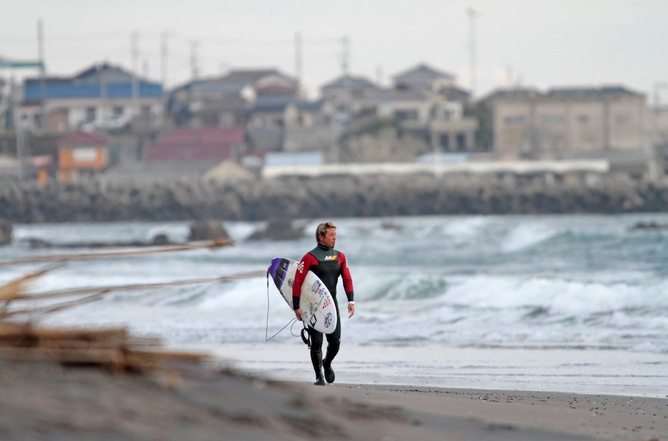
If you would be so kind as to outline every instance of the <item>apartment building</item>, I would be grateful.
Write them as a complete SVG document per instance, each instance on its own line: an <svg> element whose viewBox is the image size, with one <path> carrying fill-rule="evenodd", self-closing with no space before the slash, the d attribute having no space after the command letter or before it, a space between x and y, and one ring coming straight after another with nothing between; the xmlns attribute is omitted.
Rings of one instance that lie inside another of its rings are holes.
<svg viewBox="0 0 668 441"><path fill-rule="evenodd" d="M650 148L646 134L646 96L623 87L610 87L556 88L544 92L534 89L498 90L484 100L492 107L494 118L494 150L499 159L531 158L536 159L563 159L577 157L608 157L630 155L644 155Z"/></svg>

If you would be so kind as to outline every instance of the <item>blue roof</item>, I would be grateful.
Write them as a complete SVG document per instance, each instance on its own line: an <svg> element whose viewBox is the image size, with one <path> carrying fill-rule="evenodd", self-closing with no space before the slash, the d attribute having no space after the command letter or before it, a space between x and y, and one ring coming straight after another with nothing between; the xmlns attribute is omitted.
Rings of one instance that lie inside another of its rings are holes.
<svg viewBox="0 0 668 441"><path fill-rule="evenodd" d="M53 80L48 79L45 81L44 98L49 99L102 98L102 93L103 89L100 83L82 83L73 81ZM113 98L132 98L132 82L111 82L106 84L104 97ZM36 79L31 79L25 81L24 88L24 100L29 101L40 101L42 98L42 89L40 80ZM142 98L151 97L158 98L162 96L162 87L160 84L146 81L140 81L138 85L138 97Z"/></svg>

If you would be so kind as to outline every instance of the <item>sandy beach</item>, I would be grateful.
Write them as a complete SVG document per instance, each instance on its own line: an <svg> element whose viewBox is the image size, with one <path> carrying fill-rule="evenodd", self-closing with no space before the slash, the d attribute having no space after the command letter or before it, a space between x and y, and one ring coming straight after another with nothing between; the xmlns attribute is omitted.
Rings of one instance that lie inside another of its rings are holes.
<svg viewBox="0 0 668 441"><path fill-rule="evenodd" d="M188 365L166 366L150 374L115 373L98 367L74 367L48 362L0 361L0 439L9 441L64 440L281 440L342 439L365 440L511 440L515 441L584 440L668 440L668 399L544 392L524 392L358 384L339 384L317 387L308 382L277 382L241 374L231 368L219 369Z"/></svg>

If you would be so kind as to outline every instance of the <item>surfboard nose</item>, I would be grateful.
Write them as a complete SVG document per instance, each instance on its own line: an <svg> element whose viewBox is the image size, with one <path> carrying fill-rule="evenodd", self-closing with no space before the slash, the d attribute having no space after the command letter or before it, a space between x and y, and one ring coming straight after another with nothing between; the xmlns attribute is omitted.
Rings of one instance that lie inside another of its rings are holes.
<svg viewBox="0 0 668 441"><path fill-rule="evenodd" d="M268 273L270 274L273 279L276 275L277 270L280 264L281 258L274 258L273 260L272 258L270 265L268 269Z"/></svg>
<svg viewBox="0 0 668 441"><path fill-rule="evenodd" d="M284 258L273 258L268 269L268 273L274 281L276 286L280 289L284 281L290 261Z"/></svg>

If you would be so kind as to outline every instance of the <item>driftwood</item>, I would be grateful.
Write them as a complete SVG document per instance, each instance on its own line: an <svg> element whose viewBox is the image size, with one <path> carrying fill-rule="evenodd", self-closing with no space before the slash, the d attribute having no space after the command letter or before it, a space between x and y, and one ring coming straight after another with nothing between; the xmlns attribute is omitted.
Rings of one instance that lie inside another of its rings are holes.
<svg viewBox="0 0 668 441"><path fill-rule="evenodd" d="M11 360L38 361L53 361L68 365L102 366L116 372L143 372L190 363L199 363L209 359L206 354L163 350L158 339L131 337L125 329L72 329L36 327L29 321L20 323L15 321L17 316L35 317L73 307L95 300L111 292L150 289L172 286L178 286L220 282L264 275L264 270L235 275L147 284L78 288L42 293L28 293L28 286L30 281L64 265L63 261L87 259L136 256L154 253L189 250L199 248L216 248L233 244L230 240L223 240L118 252L94 253L38 257L0 262L1 266L40 262L60 262L46 268L38 270L0 285L0 358ZM47 305L35 305L35 301L61 299L70 298L66 301L54 302Z"/></svg>
<svg viewBox="0 0 668 441"><path fill-rule="evenodd" d="M215 249L235 244L232 240L226 239L217 239L219 240L200 242L192 242L176 245L157 246L139 249L132 249L123 251L105 252L80 253L40 256L11 260L0 262L0 267L5 266L11 266L23 264L51 262L64 262L74 260L80 260L103 259L125 257L131 257L159 253L182 251L205 248Z"/></svg>
<svg viewBox="0 0 668 441"><path fill-rule="evenodd" d="M227 276L223 276L208 278L192 279L146 284L114 285L116 286L94 287L79 288L64 290L47 292L36 294L18 294L12 299L17 300L29 300L48 299L94 293L97 296L101 296L111 292L139 290L178 286L223 282L263 276L267 273L264 271L254 271L252 272L243 273Z"/></svg>
<svg viewBox="0 0 668 441"><path fill-rule="evenodd" d="M42 328L34 327L30 324L20 324L0 322L0 357L10 360L45 361L55 361L65 364L90 365L107 367L114 371L150 371L171 362L193 362L198 363L208 359L208 355L193 353L161 350L157 349L157 341L142 340L134 341L125 329L90 330L82 329Z"/></svg>

